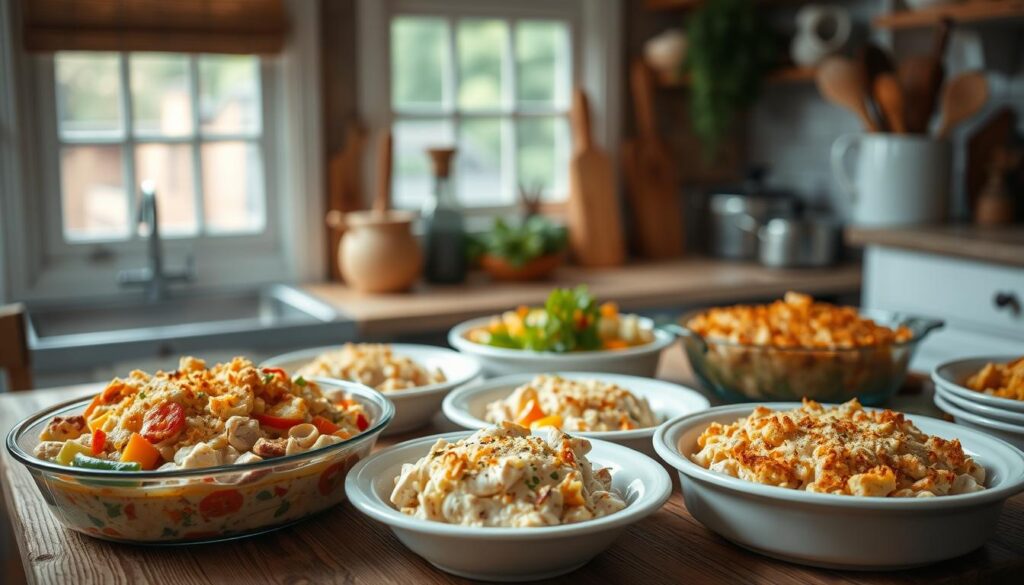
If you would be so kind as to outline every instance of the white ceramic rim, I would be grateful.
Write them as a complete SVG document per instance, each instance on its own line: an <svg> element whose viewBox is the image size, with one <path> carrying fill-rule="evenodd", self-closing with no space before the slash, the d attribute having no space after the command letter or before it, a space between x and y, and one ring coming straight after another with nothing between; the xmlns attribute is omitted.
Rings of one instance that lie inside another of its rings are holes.
<svg viewBox="0 0 1024 585"><path fill-rule="evenodd" d="M932 399L937 407L956 418L961 418L976 425L990 428L1006 433L1019 435L1024 437L1024 427L1015 425L1009 422L997 420L964 410L947 400L939 394L935 394Z"/></svg>
<svg viewBox="0 0 1024 585"><path fill-rule="evenodd" d="M1003 363L1020 358L1020 355L1003 355L999 356L979 356L952 360L939 364L932 370L931 375L932 380L937 386L941 386L953 394L967 400L1017 412L1024 412L1024 401L1010 399L993 396L972 390L960 384L959 380L954 380L950 375L950 370L965 367L969 364L974 364L975 370L990 362Z"/></svg>
<svg viewBox="0 0 1024 585"><path fill-rule="evenodd" d="M947 403L953 407L960 409L972 414L1019 427L1024 433L1024 412L1015 411L997 408L983 403L970 401L951 392L944 386L936 385L934 395L939 396Z"/></svg>
<svg viewBox="0 0 1024 585"><path fill-rule="evenodd" d="M676 339L675 335L654 326L653 320L643 317L638 318L641 324L652 331L654 338L650 343L623 349L578 351L562 353L512 349L497 347L476 343L467 339L465 335L469 330L486 326L493 317L483 317L465 321L452 328L448 335L448 343L458 350L466 353L509 360L538 360L556 363L562 360L587 358L596 359L622 359L661 351L673 343Z"/></svg>
<svg viewBox="0 0 1024 585"><path fill-rule="evenodd" d="M682 385L657 379L637 376L596 372L552 372L547 374L529 373L512 374L479 381L464 386L447 395L442 404L442 411L451 421L468 429L479 429L488 427L494 424L478 418L467 410L456 406L456 401L501 388L507 388L509 395L518 387L541 375L561 376L568 379L583 380L594 379L619 385L632 392L636 387L649 386L657 386L657 393L674 393L689 400L702 402L702 406L695 408L693 412L707 410L710 406L710 402L705 396L693 389ZM673 417L662 417L661 423L655 426L629 430L607 431L567 431L572 434L590 439L617 441L651 437L659 425ZM662 415L655 410L656 415Z"/></svg>
<svg viewBox="0 0 1024 585"><path fill-rule="evenodd" d="M423 455L433 443L442 438L453 441L472 435L474 430L433 435L407 441L379 451L360 461L352 468L346 478L346 496L357 509L376 520L396 528L434 535L491 540L517 540L561 537L598 532L631 524L660 509L671 495L672 482L664 467L651 458L632 449L608 441L590 440L593 446L611 452L613 462L620 468L643 466L649 474L659 478L658 485L645 485L643 492L637 500L622 510L600 518L565 525L523 528L501 527L470 527L411 517L391 507L371 492L374 478L365 469L390 458L399 450L414 450L422 447L419 454L403 463L411 463ZM389 461L386 466L394 465Z"/></svg>
<svg viewBox="0 0 1024 585"><path fill-rule="evenodd" d="M925 420L932 424L949 429L952 436L969 437L972 443L987 444L988 450L983 457L1008 461L1017 472L1014 476L1001 478L998 484L977 492L929 498L898 498L855 496L817 493L756 483L709 470L695 463L680 453L678 445L669 445L667 436L686 432L699 425L706 427L709 423L726 415L731 415L738 419L747 415L760 405L776 410L788 410L801 407L800 402L727 405L676 418L661 425L654 435L654 447L659 456L678 471L695 479L712 483L723 488L772 500L779 500L827 508L832 507L855 508L867 510L911 511L970 507L1008 498L1024 489L1024 453L1005 441L982 432L949 422L924 416L907 415L913 421Z"/></svg>
<svg viewBox="0 0 1024 585"><path fill-rule="evenodd" d="M448 348L430 345L394 343L388 345L396 355L405 355L404 351L427 351L434 352L440 355L442 359L462 362L472 374L455 379L449 379L443 382L393 391L378 391L396 403L400 403L403 397L419 396L452 389L467 383L478 377L481 371L481 366L475 359ZM283 363L302 360L311 361L321 354L326 352L340 349L343 344L323 346L294 351L272 357L261 363L259 367L279 367ZM322 379L349 381L338 378L320 376Z"/></svg>

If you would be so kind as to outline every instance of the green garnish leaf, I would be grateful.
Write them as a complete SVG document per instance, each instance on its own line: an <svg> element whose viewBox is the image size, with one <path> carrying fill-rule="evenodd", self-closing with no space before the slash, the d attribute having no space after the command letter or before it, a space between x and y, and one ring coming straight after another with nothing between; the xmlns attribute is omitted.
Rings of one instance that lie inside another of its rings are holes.
<svg viewBox="0 0 1024 585"><path fill-rule="evenodd" d="M301 376L297 376L293 381L297 386L303 387L307 385L307 381Z"/></svg>

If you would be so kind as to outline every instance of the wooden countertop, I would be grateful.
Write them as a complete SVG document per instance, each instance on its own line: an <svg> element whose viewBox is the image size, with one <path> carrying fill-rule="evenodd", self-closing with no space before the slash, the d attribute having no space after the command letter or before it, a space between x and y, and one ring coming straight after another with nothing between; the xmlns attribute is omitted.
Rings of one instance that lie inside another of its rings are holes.
<svg viewBox="0 0 1024 585"><path fill-rule="evenodd" d="M218 584L243 582L249 585L292 583L407 584L469 583L434 568L404 547L388 528L357 512L348 502L299 523L271 533L228 543L170 547L141 547L104 542L63 528L50 512L26 469L0 452L0 477L29 583L128 583L139 585L158 583ZM849 572L808 568L753 554L709 532L688 513L677 489L662 509L630 528L606 551L567 578L576 583L685 583L880 584L929 584L975 582L1017 582L1024 565L1024 494L1007 501L994 536L983 548L959 558L919 569L889 572ZM4 436L17 420L51 404L98 391L96 385L0 395L0 436ZM693 379L678 346L664 353L659 377L686 383ZM415 437L451 429L441 416L434 425L408 435L383 439L378 447ZM908 410L931 407L929 395L899 396L893 407ZM6 575L3 582L12 585L16 576Z"/></svg>
<svg viewBox="0 0 1024 585"><path fill-rule="evenodd" d="M422 286L410 293L374 295L361 294L341 284L305 285L303 290L326 302L355 322L362 336L383 336L445 330L463 320L497 313L522 304L541 304L553 287L586 284L600 299L613 300L626 310L718 303L724 300L739 301L780 296L790 289L817 295L855 293L859 291L861 280L860 266L856 264L824 269L792 270L771 269L754 264L705 259L688 259L677 261L631 264L621 267L597 270L568 266L561 268L555 280L535 283L494 283L481 274L474 274L466 284L453 286Z"/></svg>
<svg viewBox="0 0 1024 585"><path fill-rule="evenodd" d="M848 227L845 233L847 243L853 246L881 246L1016 266L1024 266L1024 226L1020 225L994 228L986 228L969 225L947 225L898 228L866 228Z"/></svg>

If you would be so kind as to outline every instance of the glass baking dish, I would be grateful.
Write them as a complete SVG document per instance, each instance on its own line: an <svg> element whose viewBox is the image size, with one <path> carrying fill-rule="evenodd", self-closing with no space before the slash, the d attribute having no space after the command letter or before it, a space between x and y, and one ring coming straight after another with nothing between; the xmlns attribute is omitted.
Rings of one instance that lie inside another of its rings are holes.
<svg viewBox="0 0 1024 585"><path fill-rule="evenodd" d="M175 544L225 540L270 531L298 521L344 501L344 480L349 470L370 451L393 416L394 408L385 396L363 385L315 378L325 392L342 390L363 405L371 424L366 431L334 445L250 464L170 471L124 472L68 467L33 457L40 432L54 416L81 414L92 398L76 399L39 412L16 425L6 438L8 453L27 467L50 510L65 527L102 539L140 544Z"/></svg>
<svg viewBox="0 0 1024 585"><path fill-rule="evenodd" d="M762 401L789 401L810 398L820 402L843 402L856 397L865 405L878 405L893 395L904 382L910 361L921 341L932 331L943 326L942 321L877 310L860 310L861 315L889 328L905 324L914 335L906 342L846 349L788 348L760 345L749 345L706 338L685 326L690 319L706 310L698 310L683 315L677 324L667 326L681 337L684 350L697 377L702 384L729 402Z"/></svg>

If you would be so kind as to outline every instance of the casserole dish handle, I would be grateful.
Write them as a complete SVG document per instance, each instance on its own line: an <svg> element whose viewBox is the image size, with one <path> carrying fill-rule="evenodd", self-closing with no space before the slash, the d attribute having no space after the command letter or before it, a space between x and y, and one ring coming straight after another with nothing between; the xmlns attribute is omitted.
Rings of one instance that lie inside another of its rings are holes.
<svg viewBox="0 0 1024 585"><path fill-rule="evenodd" d="M694 332L688 328L673 322L659 324L657 328L680 338L685 338L693 340L698 346L702 354L706 354L708 350L708 345L701 335Z"/></svg>

